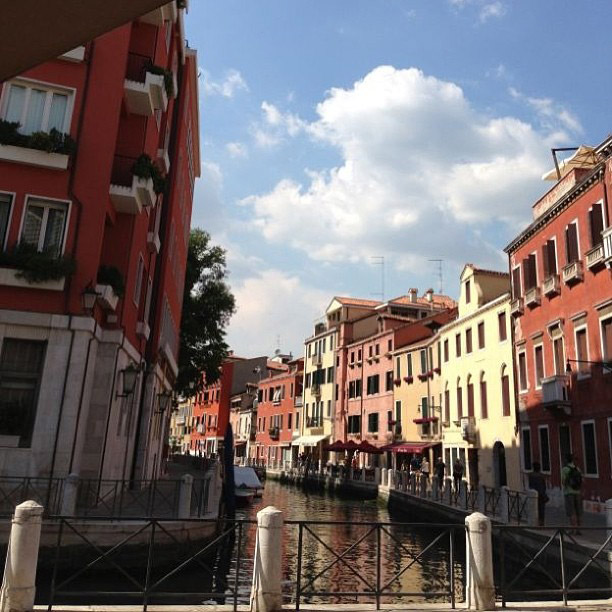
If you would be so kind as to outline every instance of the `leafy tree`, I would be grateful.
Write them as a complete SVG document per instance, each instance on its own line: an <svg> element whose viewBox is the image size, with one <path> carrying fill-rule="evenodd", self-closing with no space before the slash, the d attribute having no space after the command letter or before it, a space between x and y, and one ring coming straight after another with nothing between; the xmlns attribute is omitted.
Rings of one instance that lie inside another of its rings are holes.
<svg viewBox="0 0 612 612"><path fill-rule="evenodd" d="M188 252L182 313L178 378L175 389L185 397L193 396L203 385L202 373L208 385L219 379L221 363L228 353L228 346L225 341L225 328L235 310L235 300L226 281L226 256L224 248L210 244L210 235L202 229L191 230Z"/></svg>

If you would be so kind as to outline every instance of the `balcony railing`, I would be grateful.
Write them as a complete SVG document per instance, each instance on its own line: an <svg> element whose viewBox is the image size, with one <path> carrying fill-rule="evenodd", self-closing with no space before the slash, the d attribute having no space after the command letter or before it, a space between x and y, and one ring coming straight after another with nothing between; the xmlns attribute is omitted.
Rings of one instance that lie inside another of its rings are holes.
<svg viewBox="0 0 612 612"><path fill-rule="evenodd" d="M546 278L543 282L542 287L542 293L547 296L558 294L560 291L560 283L558 274L552 274Z"/></svg>
<svg viewBox="0 0 612 612"><path fill-rule="evenodd" d="M319 384L313 384L311 388L311 394L318 397L319 396L321 395L321 388Z"/></svg>
<svg viewBox="0 0 612 612"><path fill-rule="evenodd" d="M130 214L136 214L140 213L143 207L151 206L155 203L156 197L152 178L140 178L134 175L133 168L137 158L115 155L111 172L111 183L109 191L111 199L115 208L118 212Z"/></svg>
<svg viewBox="0 0 612 612"><path fill-rule="evenodd" d="M269 437L274 440L278 440L280 432L278 427L271 427L269 430Z"/></svg>
<svg viewBox="0 0 612 612"><path fill-rule="evenodd" d="M540 305L540 288L536 286L530 289L525 292L525 298L524 296L525 305L533 308L534 307Z"/></svg>
<svg viewBox="0 0 612 612"><path fill-rule="evenodd" d="M542 380L542 403L546 408L561 409L568 415L570 411L571 403L569 398L568 385L569 380L567 376L563 375L556 375Z"/></svg>
<svg viewBox="0 0 612 612"><path fill-rule="evenodd" d="M603 243L604 249L604 262L607 267L612 268L612 225L602 232Z"/></svg>
<svg viewBox="0 0 612 612"><path fill-rule="evenodd" d="M583 264L581 260L576 260L564 266L562 274L563 276L563 281L568 285L582 281L583 277Z"/></svg>
<svg viewBox="0 0 612 612"><path fill-rule="evenodd" d="M126 106L129 112L146 116L152 115L155 109L166 111L168 100L164 79L164 75L158 73L160 69L153 69L153 63L149 56L129 52L124 85L124 94Z"/></svg>
<svg viewBox="0 0 612 612"><path fill-rule="evenodd" d="M602 242L585 253L585 259L587 268L592 269L604 265L604 246Z"/></svg>
<svg viewBox="0 0 612 612"><path fill-rule="evenodd" d="M311 356L311 361L312 365L321 365L322 363L322 356L320 353L316 353Z"/></svg>
<svg viewBox="0 0 612 612"><path fill-rule="evenodd" d="M310 428L315 427L322 427L323 425L323 418L319 416L315 417L306 417L305 421L306 425L306 427Z"/></svg>
<svg viewBox="0 0 612 612"><path fill-rule="evenodd" d="M523 314L523 298L519 297L512 300L510 306L511 316L517 316Z"/></svg>

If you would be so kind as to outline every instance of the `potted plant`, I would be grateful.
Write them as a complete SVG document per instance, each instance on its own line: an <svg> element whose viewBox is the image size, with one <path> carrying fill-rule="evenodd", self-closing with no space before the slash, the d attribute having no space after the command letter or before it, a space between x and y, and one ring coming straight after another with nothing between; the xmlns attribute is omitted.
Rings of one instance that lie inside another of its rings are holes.
<svg viewBox="0 0 612 612"><path fill-rule="evenodd" d="M71 255L56 256L50 249L39 251L36 246L25 243L18 243L9 251L0 253L0 266L4 266L17 269L16 278L21 278L31 284L43 283L47 281L57 281L73 274L76 268L76 263Z"/></svg>
<svg viewBox="0 0 612 612"><path fill-rule="evenodd" d="M404 381L408 384L412 384L413 382L413 376L406 376L405 378L404 376Z"/></svg>
<svg viewBox="0 0 612 612"><path fill-rule="evenodd" d="M396 378L394 381L395 386L399 386L401 384L401 380L400 378Z"/></svg>
<svg viewBox="0 0 612 612"><path fill-rule="evenodd" d="M153 183L153 188L156 194L163 193L166 182L161 172L153 162L148 154L143 153L137 158L132 167L132 172L136 177L147 180L151 179Z"/></svg>

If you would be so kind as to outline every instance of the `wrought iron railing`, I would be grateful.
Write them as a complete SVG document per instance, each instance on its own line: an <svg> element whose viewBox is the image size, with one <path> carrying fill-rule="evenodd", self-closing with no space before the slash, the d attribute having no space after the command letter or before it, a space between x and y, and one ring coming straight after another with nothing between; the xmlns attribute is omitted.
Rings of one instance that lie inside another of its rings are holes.
<svg viewBox="0 0 612 612"><path fill-rule="evenodd" d="M485 514L489 515L494 516L498 515L500 511L500 505L501 491L500 489L484 486L484 508Z"/></svg>
<svg viewBox="0 0 612 612"><path fill-rule="evenodd" d="M46 514L56 514L60 513L64 479L58 478L4 477L0 477L0 516L9 517L13 514L15 506L27 500L35 501L44 507Z"/></svg>

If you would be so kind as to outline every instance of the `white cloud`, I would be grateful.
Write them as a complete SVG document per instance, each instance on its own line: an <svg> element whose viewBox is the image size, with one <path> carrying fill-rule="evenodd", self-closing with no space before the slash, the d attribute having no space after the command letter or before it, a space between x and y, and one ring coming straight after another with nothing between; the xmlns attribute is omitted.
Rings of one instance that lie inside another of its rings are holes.
<svg viewBox="0 0 612 612"><path fill-rule="evenodd" d="M235 69L229 69L225 74L222 80L218 81L214 81L207 70L202 71L202 75L204 80L203 87L206 95L220 95L227 98L233 98L238 91L248 91L249 89L245 80L239 71Z"/></svg>
<svg viewBox="0 0 612 612"><path fill-rule="evenodd" d="M236 283L230 281L236 300L237 310L228 329L227 343L238 353L250 356L264 353L271 354L276 347L277 334L281 336L281 348L284 352L292 351L296 357L302 354L304 337L312 327L314 320L322 314L330 299L330 294L303 284L298 277L276 269L264 269ZM233 258L231 248L228 254L229 269L232 269Z"/></svg>
<svg viewBox="0 0 612 612"><path fill-rule="evenodd" d="M308 124L297 115L289 112L284 113L276 106L264 100L261 105L262 115L263 113L262 122L254 123L251 127L251 133L257 146L261 148L271 148L280 144L285 140L285 136L295 137L300 133L308 129Z"/></svg>
<svg viewBox="0 0 612 612"><path fill-rule="evenodd" d="M378 66L350 89L332 88L317 106L318 119L310 124L269 104L262 106L269 128L288 131L290 125L309 134L312 138L336 147L344 158L340 166L308 173L304 185L286 177L269 192L246 197L241 204L252 207L255 225L269 242L291 245L316 260L366 262L370 256L384 254L397 268L408 268L425 256L440 256L458 265L470 260L489 265L504 265L500 253L483 236L490 236L490 228L509 237L527 219L531 204L545 189L539 178L549 165L548 150L557 143L558 131L538 130L528 123L512 117L490 117L475 110L458 85L425 75L419 70Z"/></svg>
<svg viewBox="0 0 612 612"><path fill-rule="evenodd" d="M245 144L238 142L228 142L225 147L229 155L233 158L244 158L248 157L248 150Z"/></svg>
<svg viewBox="0 0 612 612"><path fill-rule="evenodd" d="M488 20L492 18L500 18L504 16L507 12L507 8L500 1L496 1L491 3L486 4L480 9L479 18L481 23L484 23Z"/></svg>
<svg viewBox="0 0 612 612"><path fill-rule="evenodd" d="M211 231L215 231L220 228L224 227L223 219L225 214L225 207L222 200L223 180L223 174L220 166L216 163L209 161L203 161L201 165L201 175L195 184L194 203L192 215L192 227L199 226Z"/></svg>

